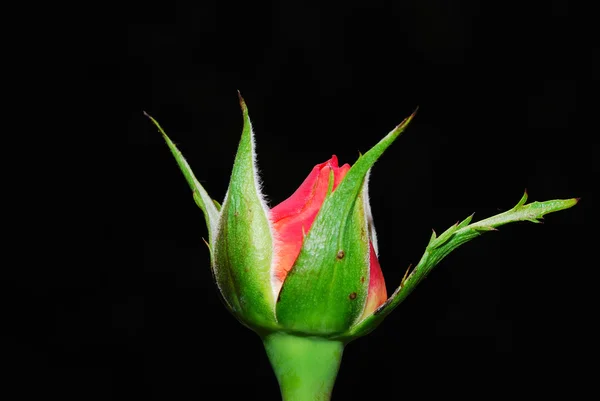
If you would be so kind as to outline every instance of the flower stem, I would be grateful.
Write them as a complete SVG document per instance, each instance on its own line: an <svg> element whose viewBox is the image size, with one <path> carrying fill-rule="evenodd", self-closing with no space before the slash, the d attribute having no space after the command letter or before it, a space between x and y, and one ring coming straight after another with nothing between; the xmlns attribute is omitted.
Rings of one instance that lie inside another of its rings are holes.
<svg viewBox="0 0 600 401"><path fill-rule="evenodd" d="M271 334L263 338L264 346L279 383L283 401L329 401L342 358L344 343L339 341L334 341L313 337L301 337L279 332Z"/></svg>

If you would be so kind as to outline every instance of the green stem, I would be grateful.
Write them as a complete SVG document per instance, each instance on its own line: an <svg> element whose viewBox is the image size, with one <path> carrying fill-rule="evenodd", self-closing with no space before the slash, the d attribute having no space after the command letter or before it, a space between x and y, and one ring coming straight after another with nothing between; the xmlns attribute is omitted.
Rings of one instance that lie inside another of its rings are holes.
<svg viewBox="0 0 600 401"><path fill-rule="evenodd" d="M271 334L262 339L268 356L279 383L283 401L329 401L342 358L344 343L339 341L333 341L315 337L300 337L279 332Z"/></svg>

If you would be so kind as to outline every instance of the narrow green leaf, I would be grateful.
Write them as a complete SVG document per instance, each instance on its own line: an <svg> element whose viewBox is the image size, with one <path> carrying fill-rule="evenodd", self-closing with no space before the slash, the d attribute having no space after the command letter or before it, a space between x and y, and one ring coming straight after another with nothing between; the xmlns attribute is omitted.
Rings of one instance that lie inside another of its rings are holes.
<svg viewBox="0 0 600 401"><path fill-rule="evenodd" d="M525 204L528 198L528 194L526 189L521 199L519 201L515 207L516 208L518 208Z"/></svg>
<svg viewBox="0 0 600 401"><path fill-rule="evenodd" d="M433 243L437 238L437 234L436 234L435 230L432 230L432 234L429 241L429 244Z"/></svg>
<svg viewBox="0 0 600 401"><path fill-rule="evenodd" d="M577 204L578 199L555 200L525 204L528 195L526 193L515 207L505 212L463 227L454 231L449 239L441 245L435 240L428 245L424 254L418 264L409 276L395 291L389 299L372 314L354 326L345 336L350 339L365 335L371 331L394 309L405 299L439 262L455 249L485 232L493 230L502 225L519 221L529 221L538 219L549 213L560 211L570 208Z"/></svg>
<svg viewBox="0 0 600 401"><path fill-rule="evenodd" d="M209 235L209 243L212 245L217 228L219 216L219 211L215 206L211 198L196 178L191 168L181 153L170 139L156 120L145 112L143 113L151 120L161 133L174 157L188 184L193 192L193 197L196 203L203 212L208 229Z"/></svg>
<svg viewBox="0 0 600 401"><path fill-rule="evenodd" d="M368 265L368 230L363 201L360 195L364 187L365 177L371 167L381 155L405 129L414 116L414 112L353 165L332 195L326 198L306 237L300 254L282 287L277 305L277 319L284 327L304 333L323 334L339 333L347 330L362 312L366 295L364 288Z"/></svg>
<svg viewBox="0 0 600 401"><path fill-rule="evenodd" d="M458 229L459 224L457 223L449 228L444 232L432 243L429 246L433 248L436 248L443 245L443 244L447 242Z"/></svg>
<svg viewBox="0 0 600 401"><path fill-rule="evenodd" d="M271 229L268 219L268 210L261 193L258 173L256 169L253 133L247 107L240 95L240 103L243 113L243 130L235 160L228 190L221 209L221 216L215 246L215 276L220 289L225 299L229 303L234 314L241 320L252 326L273 327L275 323L275 305L270 273L273 248Z"/></svg>
<svg viewBox="0 0 600 401"><path fill-rule="evenodd" d="M473 213L472 215L471 215L465 219L458 225L457 229L461 229L467 226L471 222L474 215Z"/></svg>

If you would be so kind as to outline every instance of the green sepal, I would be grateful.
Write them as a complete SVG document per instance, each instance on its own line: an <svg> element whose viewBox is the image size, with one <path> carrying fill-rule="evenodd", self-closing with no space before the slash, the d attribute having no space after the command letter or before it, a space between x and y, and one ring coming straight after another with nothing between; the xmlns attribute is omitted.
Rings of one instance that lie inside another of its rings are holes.
<svg viewBox="0 0 600 401"><path fill-rule="evenodd" d="M538 222L544 215L569 208L577 204L578 199L555 200L526 204L527 198L527 191L516 206L507 211L469 225L472 215L462 222L451 227L439 237L432 235L424 254L418 264L411 273L400 285L385 303L364 319L351 328L346 334L339 337L350 340L367 334L378 326L384 318L402 302L442 259L455 249L485 232L496 231L497 227L513 222L524 221Z"/></svg>
<svg viewBox="0 0 600 401"><path fill-rule="evenodd" d="M268 219L268 210L260 191L258 172L256 171L253 133L247 107L240 95L240 103L243 114L243 131L235 159L228 191L222 206L214 253L216 281L223 296L229 305L232 313L248 326L256 330L263 328L270 329L276 326L274 299L271 283L270 271L273 251L272 233Z"/></svg>
<svg viewBox="0 0 600 401"><path fill-rule="evenodd" d="M167 144L186 180L193 192L193 197L196 203L203 212L209 233L209 250L212 245L217 228L219 217L219 210L215 205L216 201L211 198L196 178L191 168L181 153L170 139L156 120L145 112L143 113L151 120L161 133Z"/></svg>
<svg viewBox="0 0 600 401"><path fill-rule="evenodd" d="M365 177L374 163L404 130L414 116L414 112L370 150L358 159L332 194L326 198L306 237L298 258L288 274L280 292L277 304L277 320L287 330L308 334L323 335L327 336L346 331L363 312L368 289L369 247L368 224L365 217L365 208L361 194L364 188Z"/></svg>

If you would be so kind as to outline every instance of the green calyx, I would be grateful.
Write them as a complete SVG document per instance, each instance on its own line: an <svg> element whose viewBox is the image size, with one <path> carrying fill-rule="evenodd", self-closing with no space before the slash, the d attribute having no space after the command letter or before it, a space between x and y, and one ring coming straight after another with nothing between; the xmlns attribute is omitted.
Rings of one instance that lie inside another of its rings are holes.
<svg viewBox="0 0 600 401"><path fill-rule="evenodd" d="M288 275L276 302L271 285L271 268L273 252L273 239L268 219L268 210L260 192L255 163L253 133L246 105L240 95L244 124L242 135L235 160L228 191L222 206L211 199L195 177L189 165L155 120L150 117L160 130L193 192L196 203L203 210L208 226L213 275L228 308L242 323L262 334L278 330L325 337L345 333L362 314L366 301L369 283L369 244L372 228L368 216L368 210L366 177L373 164L405 129L414 117L414 113L399 125L354 164L336 190L332 192L333 176L328 195L304 242L301 252L292 270Z"/></svg>

